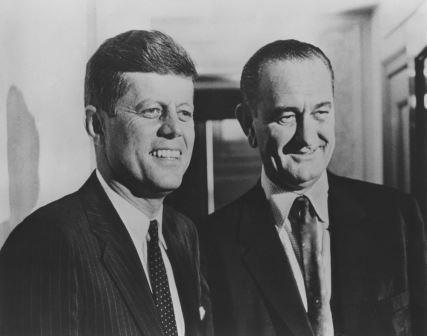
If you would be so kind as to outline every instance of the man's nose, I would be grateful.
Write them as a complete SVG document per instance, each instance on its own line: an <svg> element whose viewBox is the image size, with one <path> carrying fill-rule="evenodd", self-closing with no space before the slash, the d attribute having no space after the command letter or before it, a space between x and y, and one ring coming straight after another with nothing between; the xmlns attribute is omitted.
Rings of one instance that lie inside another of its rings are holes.
<svg viewBox="0 0 427 336"><path fill-rule="evenodd" d="M182 136L182 131L176 110L174 107L168 109L167 113L162 117L161 122L162 122L161 126L158 132L160 137L161 136L170 139Z"/></svg>
<svg viewBox="0 0 427 336"><path fill-rule="evenodd" d="M309 115L302 115L297 125L296 138L304 145L309 146L316 145L318 137L317 135L316 124L312 117Z"/></svg>

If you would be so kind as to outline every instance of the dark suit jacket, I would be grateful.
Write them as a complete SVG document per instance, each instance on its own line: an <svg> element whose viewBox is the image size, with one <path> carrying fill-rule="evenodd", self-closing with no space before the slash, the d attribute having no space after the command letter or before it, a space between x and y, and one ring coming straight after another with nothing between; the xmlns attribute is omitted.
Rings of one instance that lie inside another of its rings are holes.
<svg viewBox="0 0 427 336"><path fill-rule="evenodd" d="M93 173L88 181L76 192L37 210L27 218L13 231L0 253L0 335L6 335L161 335L160 323L143 268L130 236L96 177ZM167 252L171 262L185 320L186 335L201 335L209 330L209 304L206 284L200 275L197 233L191 221L181 214L165 206L163 217L163 232L168 248ZM200 320L199 305L208 311L204 321Z"/></svg>
<svg viewBox="0 0 427 336"><path fill-rule="evenodd" d="M331 306L336 335L411 335L427 335L427 294L426 233L417 205L412 198L394 190L381 186L329 175L329 204L332 275L332 293ZM289 264L276 230L268 202L259 182L254 188L232 203L210 216L200 232L202 252L206 258L205 265L209 283L214 317L214 327L217 336L280 335L309 336L312 332Z"/></svg>

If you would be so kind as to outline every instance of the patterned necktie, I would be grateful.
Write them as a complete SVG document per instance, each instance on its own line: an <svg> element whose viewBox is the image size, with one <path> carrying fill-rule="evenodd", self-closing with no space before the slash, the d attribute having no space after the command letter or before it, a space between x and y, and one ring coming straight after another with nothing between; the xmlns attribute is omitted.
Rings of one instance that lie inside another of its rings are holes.
<svg viewBox="0 0 427 336"><path fill-rule="evenodd" d="M293 232L297 240L299 252L296 253L299 259L304 278L307 297L308 310L307 314L315 336L333 336L333 328L331 312L327 292L326 276L322 260L321 250L322 244L322 236L317 228L317 219L314 209L309 200L306 196L300 196L294 201L289 214L289 219L291 223Z"/></svg>
<svg viewBox="0 0 427 336"><path fill-rule="evenodd" d="M150 240L148 243L148 254L149 274L152 291L152 294L155 305L160 316L161 327L164 336L178 336L171 296L165 266L162 257L159 245L158 224L156 220L152 220L150 223L149 230Z"/></svg>

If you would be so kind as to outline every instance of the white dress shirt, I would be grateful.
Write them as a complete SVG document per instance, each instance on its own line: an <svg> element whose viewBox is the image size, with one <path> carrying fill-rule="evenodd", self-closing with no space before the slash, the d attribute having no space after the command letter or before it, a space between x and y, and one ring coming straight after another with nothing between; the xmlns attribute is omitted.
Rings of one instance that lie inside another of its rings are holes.
<svg viewBox="0 0 427 336"><path fill-rule="evenodd" d="M290 192L284 190L272 182L265 173L264 168L262 168L261 177L261 184L263 189L270 204L275 222L277 231L291 267L305 310L307 311L307 298L303 275L295 253L296 240L292 232L292 227L288 218L289 212L295 199L299 196L304 195L310 200L316 212L317 218L317 228L320 232L322 239L322 261L326 271L326 285L329 301L331 296L331 271L330 248L330 237L327 229L329 224L328 205L328 184L326 171L313 186L303 192L295 191Z"/></svg>
<svg viewBox="0 0 427 336"><path fill-rule="evenodd" d="M156 219L159 225L159 244L167 275L172 301L178 334L178 336L185 336L185 327L183 315L176 285L172 268L166 252L167 246L162 231L162 224L163 206L159 211L154 218L149 218L143 213L113 190L106 182L99 171L96 169L96 174L99 181L129 233L136 249L143 267L146 277L151 289L151 285L149 280L147 254L147 242L150 238L148 232L150 220Z"/></svg>

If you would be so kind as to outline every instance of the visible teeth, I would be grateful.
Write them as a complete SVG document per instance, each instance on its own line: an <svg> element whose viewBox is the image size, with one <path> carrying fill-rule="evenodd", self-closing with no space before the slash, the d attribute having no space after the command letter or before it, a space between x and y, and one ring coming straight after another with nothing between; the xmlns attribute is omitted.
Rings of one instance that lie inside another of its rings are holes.
<svg viewBox="0 0 427 336"><path fill-rule="evenodd" d="M181 153L179 150L172 150L163 149L159 150L155 150L150 153L152 155L156 157L162 158L173 159L177 159L180 157Z"/></svg>
<svg viewBox="0 0 427 336"><path fill-rule="evenodd" d="M304 147L299 150L300 154L309 154L315 151L318 148L310 147Z"/></svg>

